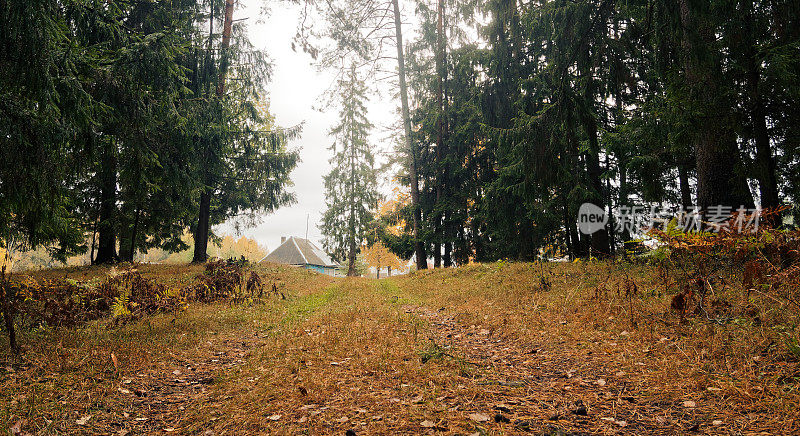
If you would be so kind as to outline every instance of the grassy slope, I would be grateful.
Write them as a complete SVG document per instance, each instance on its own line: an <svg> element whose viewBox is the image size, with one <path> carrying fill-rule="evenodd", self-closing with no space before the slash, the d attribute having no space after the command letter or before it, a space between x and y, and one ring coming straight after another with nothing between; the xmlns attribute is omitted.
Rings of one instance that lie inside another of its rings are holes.
<svg viewBox="0 0 800 436"><path fill-rule="evenodd" d="M511 434L560 428L572 432L666 434L695 430L711 433L751 432L798 433L798 363L790 361L771 326L743 317L724 324L694 319L684 326L668 311L669 299L654 272L642 267L600 264L561 264L545 265L500 263L426 272L383 280L335 279L292 268L270 267L262 269L267 283L278 282L287 297L256 306L194 305L178 316L160 315L118 328L103 320L80 329L26 333L21 340L26 347L25 362L12 373L0 369L0 405L0 430L25 418L24 431L50 433L169 431L194 434L212 429L218 434L269 433L341 434L349 428L360 434L418 434L422 432ZM200 271L197 267L143 266L143 273L177 285L189 282ZM105 273L101 268L47 271L38 275L66 275L83 280ZM626 299L623 286L626 276L635 280L639 293ZM579 400L586 407L586 415L577 414ZM598 283L610 291L597 296ZM92 415L84 426L74 421ZM8 353L0 348L0 360Z"/></svg>

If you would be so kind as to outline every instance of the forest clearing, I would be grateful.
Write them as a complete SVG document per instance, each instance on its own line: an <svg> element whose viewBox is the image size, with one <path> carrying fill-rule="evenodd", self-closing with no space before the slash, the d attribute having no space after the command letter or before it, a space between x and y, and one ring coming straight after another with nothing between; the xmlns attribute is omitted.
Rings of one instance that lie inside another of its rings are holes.
<svg viewBox="0 0 800 436"><path fill-rule="evenodd" d="M13 435L128 434L244 435L255 434L364 435L800 434L800 3L796 0L291 0L0 0L0 433Z"/></svg>
<svg viewBox="0 0 800 436"><path fill-rule="evenodd" d="M279 291L239 302L191 303L183 310L133 318L126 322L108 316L74 328L49 328L21 333L23 355L16 363L4 360L0 375L0 426L14 434L256 434L694 434L789 434L799 432L800 365L776 327L798 315L789 303L754 297L747 306L734 288L709 298L708 311L687 314L683 323L673 307L674 297L657 266L621 262L520 263L502 262L424 271L387 279L335 278L277 264L254 267L266 287ZM204 275L202 266L137 265L143 277L175 286L187 286ZM32 273L36 280L63 278L86 282L107 277L108 267L84 267ZM0 356L8 360L8 349L2 348Z"/></svg>

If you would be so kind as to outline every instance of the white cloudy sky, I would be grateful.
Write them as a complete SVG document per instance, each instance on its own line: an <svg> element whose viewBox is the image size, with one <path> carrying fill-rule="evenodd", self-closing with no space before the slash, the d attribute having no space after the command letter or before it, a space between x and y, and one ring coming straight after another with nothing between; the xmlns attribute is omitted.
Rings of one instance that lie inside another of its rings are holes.
<svg viewBox="0 0 800 436"><path fill-rule="evenodd" d="M253 238L271 250L278 246L281 236L304 236L306 232L306 221L308 217L308 239L319 242L322 237L317 225L325 208L323 177L330 169L328 161L332 154L328 149L332 142L327 133L337 120L338 108L333 108L323 111L313 109L320 106L322 94L334 82L334 74L330 72L318 72L310 56L299 51L295 53L291 47L291 41L296 32L300 6L271 0L271 13L266 17L258 15L264 0L241 0L234 14L234 19L247 18L251 41L258 48L266 51L273 61L273 76L267 90L271 109L279 126L289 126L304 123L302 137L292 142L292 146L300 148L301 161L291 175L294 185L291 189L297 195L297 203L283 208L272 214L264 216L258 226L242 230L241 234ZM396 122L396 107L389 83L378 85L385 90L381 96L372 100L368 107L370 121L376 125L372 140L379 154L393 149L385 131ZM225 234L235 234L231 225L222 225L215 231Z"/></svg>

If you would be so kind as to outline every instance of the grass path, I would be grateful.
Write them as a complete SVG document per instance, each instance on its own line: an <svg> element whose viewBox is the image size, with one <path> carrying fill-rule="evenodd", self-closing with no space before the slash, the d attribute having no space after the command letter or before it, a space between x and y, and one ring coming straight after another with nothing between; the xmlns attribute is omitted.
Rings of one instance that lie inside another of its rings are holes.
<svg viewBox="0 0 800 436"><path fill-rule="evenodd" d="M596 287L614 271L603 266L590 269L568 265L544 271L540 265L495 265L426 272L382 280L329 278L297 270L265 269L263 275L280 286L287 297L252 306L194 305L178 316L160 315L117 328L101 321L82 329L33 332L23 338L27 347L26 362L0 374L0 399L10 407L0 409L0 430L25 419L20 431L35 434L412 434L725 434L792 433L798 431L798 385L784 382L799 366L785 361L758 362L751 357L763 347L755 334L739 345L740 361L733 354L713 361L705 350L713 346L720 353L726 336L709 336L704 325L679 326L663 313L669 302L654 292L653 279L636 270L644 296L596 300Z"/></svg>

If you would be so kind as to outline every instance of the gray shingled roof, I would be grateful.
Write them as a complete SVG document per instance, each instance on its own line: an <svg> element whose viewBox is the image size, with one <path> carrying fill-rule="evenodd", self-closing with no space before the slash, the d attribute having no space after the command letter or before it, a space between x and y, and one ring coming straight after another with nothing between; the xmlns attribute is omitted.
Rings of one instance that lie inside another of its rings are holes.
<svg viewBox="0 0 800 436"><path fill-rule="evenodd" d="M312 242L306 239L294 237L289 237L278 247L261 260L276 263L295 265L303 265L308 264L313 265L333 267L339 267L338 263L334 261Z"/></svg>

